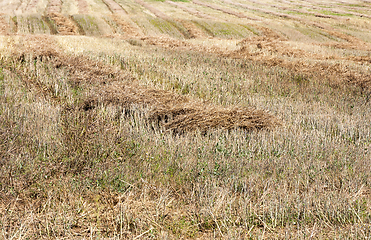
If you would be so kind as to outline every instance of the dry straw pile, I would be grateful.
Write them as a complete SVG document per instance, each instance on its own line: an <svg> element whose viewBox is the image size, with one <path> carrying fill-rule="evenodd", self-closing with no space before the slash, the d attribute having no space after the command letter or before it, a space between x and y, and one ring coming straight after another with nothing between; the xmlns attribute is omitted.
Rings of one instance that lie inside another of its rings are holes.
<svg viewBox="0 0 371 240"><path fill-rule="evenodd" d="M54 21L57 28L58 33L62 35L77 35L78 33L78 28L71 19L59 13L55 12L51 12L48 17Z"/></svg>

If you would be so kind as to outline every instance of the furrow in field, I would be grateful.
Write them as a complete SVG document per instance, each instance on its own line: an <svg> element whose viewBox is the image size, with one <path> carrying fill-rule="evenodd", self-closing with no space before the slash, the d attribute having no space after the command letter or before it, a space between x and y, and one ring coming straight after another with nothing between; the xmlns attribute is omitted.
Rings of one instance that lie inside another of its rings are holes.
<svg viewBox="0 0 371 240"><path fill-rule="evenodd" d="M252 20L258 20L260 19L250 17L245 15L245 14L239 12L235 12L235 11L223 8L219 6L207 3L202 2L202 1L195 0L191 1L195 4L203 6L216 10L232 15L233 15L239 18L244 18Z"/></svg>
<svg viewBox="0 0 371 240"><path fill-rule="evenodd" d="M127 13L118 3L113 0L103 0L103 1L111 11L112 13L120 15L126 15Z"/></svg>
<svg viewBox="0 0 371 240"><path fill-rule="evenodd" d="M170 1L166 1L166 3L170 4L179 8L186 12L190 13L191 14L200 18L209 19L217 20L217 18L215 18L202 12L190 7L188 7L183 4L176 2Z"/></svg>

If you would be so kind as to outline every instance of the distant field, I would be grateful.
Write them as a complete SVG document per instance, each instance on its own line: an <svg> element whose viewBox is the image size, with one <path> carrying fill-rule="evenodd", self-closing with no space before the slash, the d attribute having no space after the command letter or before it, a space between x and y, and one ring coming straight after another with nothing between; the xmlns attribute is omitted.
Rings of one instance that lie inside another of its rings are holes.
<svg viewBox="0 0 371 240"><path fill-rule="evenodd" d="M62 0L0 0L0 238L9 239L301 239L370 239L371 234L371 1L272 0L268 1L246 0Z"/></svg>

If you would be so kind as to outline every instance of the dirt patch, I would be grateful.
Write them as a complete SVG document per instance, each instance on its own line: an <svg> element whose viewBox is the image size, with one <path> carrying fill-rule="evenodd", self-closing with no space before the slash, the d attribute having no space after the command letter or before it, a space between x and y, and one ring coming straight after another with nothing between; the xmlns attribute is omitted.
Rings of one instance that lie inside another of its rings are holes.
<svg viewBox="0 0 371 240"><path fill-rule="evenodd" d="M103 1L111 11L112 13L120 15L120 14L122 15L126 15L127 13L118 3L113 0L103 0Z"/></svg>
<svg viewBox="0 0 371 240"><path fill-rule="evenodd" d="M65 35L78 35L79 31L78 26L69 18L59 13L55 12L51 12L49 15L49 17L55 24L56 25L58 34Z"/></svg>

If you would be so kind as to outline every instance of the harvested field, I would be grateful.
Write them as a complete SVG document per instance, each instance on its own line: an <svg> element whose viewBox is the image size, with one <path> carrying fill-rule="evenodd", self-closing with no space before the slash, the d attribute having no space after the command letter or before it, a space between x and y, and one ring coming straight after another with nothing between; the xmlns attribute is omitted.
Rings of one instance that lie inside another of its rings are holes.
<svg viewBox="0 0 371 240"><path fill-rule="evenodd" d="M306 239L371 239L371 20L370 1L361 0L303 1L272 0L267 2L254 0L187 1L117 0L50 0L3 0L0 6L0 238L9 239Z"/></svg>

